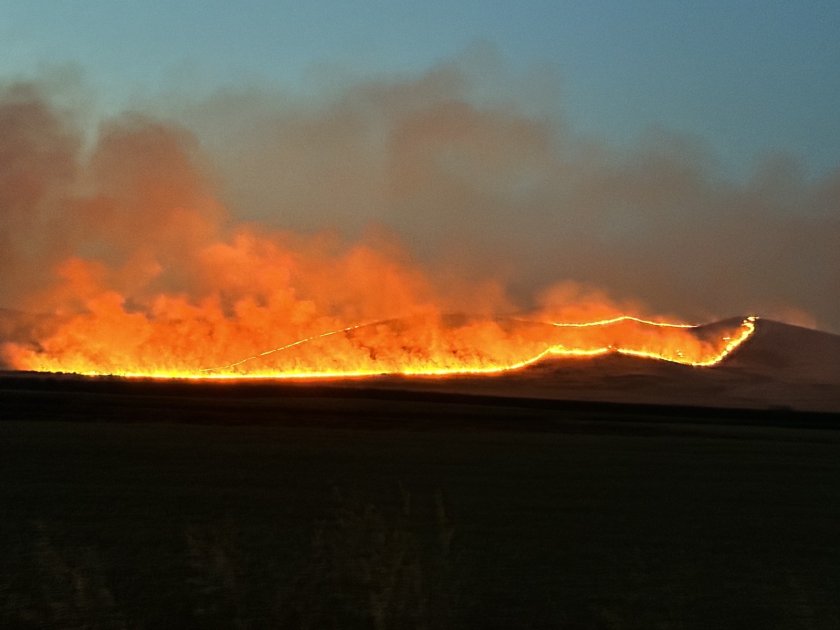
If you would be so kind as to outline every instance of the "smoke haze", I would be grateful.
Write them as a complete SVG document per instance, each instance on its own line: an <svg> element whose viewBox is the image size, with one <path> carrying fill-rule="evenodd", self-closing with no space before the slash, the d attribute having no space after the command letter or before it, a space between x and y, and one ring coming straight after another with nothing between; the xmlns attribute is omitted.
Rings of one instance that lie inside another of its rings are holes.
<svg viewBox="0 0 840 630"><path fill-rule="evenodd" d="M44 84L20 82L0 87L0 307L21 314L80 318L94 329L114 314L111 336L153 335L148 322L202 320L204 331L182 343L202 345L208 334L222 346L232 326L251 340L242 353L273 345L264 335L282 320L290 335L304 336L352 322L434 312L512 313L535 309L576 321L621 311L673 315L693 322L749 313L840 331L840 168L815 181L803 178L794 160L781 155L763 157L748 180L727 177L698 140L655 129L632 150L577 135L559 116L539 114L524 90L503 101L482 96L481 79L469 65L453 61L417 77L349 82L320 96L297 97L262 88L231 90L198 100L171 97L98 122L95 131ZM84 335L62 344L84 346Z"/></svg>
<svg viewBox="0 0 840 630"><path fill-rule="evenodd" d="M523 97L494 103L480 97L482 80L455 62L418 78L353 84L323 100L298 100L261 92L231 93L186 108L185 116L213 157L229 205L263 221L304 232L331 228L353 236L376 224L394 232L427 267L457 268L463 276L500 279L519 306L530 307L545 289L560 281L606 292L615 299L641 301L654 311L699 320L751 312L786 320L840 331L840 168L814 181L805 179L794 159L783 154L758 156L750 178L727 177L701 140L654 129L633 148L616 148L601 140L578 136L560 117L529 114L537 109Z"/></svg>

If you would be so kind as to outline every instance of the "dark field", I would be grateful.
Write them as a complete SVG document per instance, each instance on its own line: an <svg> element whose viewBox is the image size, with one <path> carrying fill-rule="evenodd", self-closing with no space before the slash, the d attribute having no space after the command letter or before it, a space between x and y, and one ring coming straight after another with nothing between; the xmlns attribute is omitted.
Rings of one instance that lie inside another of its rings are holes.
<svg viewBox="0 0 840 630"><path fill-rule="evenodd" d="M840 437L838 415L573 403L288 386L188 385L0 379L0 627L108 628L227 627L266 628L835 628L840 626Z"/></svg>

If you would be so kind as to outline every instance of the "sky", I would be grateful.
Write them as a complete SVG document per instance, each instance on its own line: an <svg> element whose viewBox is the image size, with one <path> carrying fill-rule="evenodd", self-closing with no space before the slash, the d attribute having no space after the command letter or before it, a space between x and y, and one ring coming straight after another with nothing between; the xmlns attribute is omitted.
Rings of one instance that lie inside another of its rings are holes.
<svg viewBox="0 0 840 630"><path fill-rule="evenodd" d="M564 114L576 129L620 143L633 142L653 126L699 137L732 174L747 175L760 155L782 151L799 159L808 174L817 176L840 165L840 4L831 1L717 0L689 3L660 0L571 2L560 0L509 2L466 0L317 2L257 1L243 2L193 1L0 0L0 77L26 76L76 64L104 106L117 109L137 98L186 84L197 92L255 82L270 83L286 90L306 92L326 68L336 68L360 77L419 72L478 46L490 47L506 67L524 76L538 68Z"/></svg>
<svg viewBox="0 0 840 630"><path fill-rule="evenodd" d="M413 287L417 265L436 291L454 296L450 309L474 308L510 312L604 295L633 310L694 321L754 314L836 331L840 324L840 2L764 2L564 1L290 2L0 0L0 307L42 312L68 307L67 260L85 259L93 266L75 274L82 304L98 282L102 296L121 294L128 310L157 304L154 295L187 290L197 302L206 297L207 253L236 246L257 275L276 266L282 250L319 268L318 256L370 246L402 270ZM422 290L388 307L369 297L389 318L419 304ZM336 302L332 288L313 300L333 315ZM382 264L377 257L367 270L375 279ZM290 295L308 291L300 277ZM351 244L335 246L332 231ZM247 245L260 232L262 245Z"/></svg>

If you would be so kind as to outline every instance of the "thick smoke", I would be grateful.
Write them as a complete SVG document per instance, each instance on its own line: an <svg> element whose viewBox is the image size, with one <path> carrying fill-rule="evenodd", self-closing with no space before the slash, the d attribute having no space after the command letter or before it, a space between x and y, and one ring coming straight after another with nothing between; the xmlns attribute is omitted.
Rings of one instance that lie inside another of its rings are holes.
<svg viewBox="0 0 840 630"><path fill-rule="evenodd" d="M604 141L578 136L557 116L537 115L525 97L493 102L479 96L482 81L454 63L413 79L350 84L328 98L303 100L256 91L223 94L185 108L183 116L199 134L217 164L231 206L268 221L299 230L318 230L328 226L355 234L374 222L395 230L426 265L502 280L520 306L531 306L554 282L581 283L584 294L596 288L620 300L643 301L653 312L672 313L695 321L750 312L840 331L840 168L815 180L806 180L795 160L782 154L757 156L751 177L728 177L700 140L654 129L632 149L613 147Z"/></svg>
<svg viewBox="0 0 840 630"><path fill-rule="evenodd" d="M553 316L581 320L620 310L701 320L752 313L840 330L840 170L811 182L784 156L766 157L748 181L725 176L699 142L657 130L632 150L577 136L557 117L534 114L530 102L482 98L470 71L451 63L414 78L352 83L321 97L294 97L260 89L231 91L198 101L171 100L102 121L91 137L44 87L33 83L9 85L0 90L0 304L5 311L1 333L8 339L25 334L38 352L55 322L77 317L73 331L113 326L107 339L162 334L153 324L164 321L187 348L206 348L208 336L221 349L217 361L230 358L229 338L247 338L243 354L273 345L265 333L282 325L292 338L360 321L425 313L459 312L508 313L541 308ZM180 321L204 322L201 330L177 328ZM63 348L89 343L83 335Z"/></svg>

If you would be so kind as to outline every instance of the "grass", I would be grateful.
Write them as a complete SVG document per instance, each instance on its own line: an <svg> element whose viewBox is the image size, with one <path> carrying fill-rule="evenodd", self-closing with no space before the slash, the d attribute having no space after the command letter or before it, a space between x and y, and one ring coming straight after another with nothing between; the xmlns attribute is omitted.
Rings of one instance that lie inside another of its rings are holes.
<svg viewBox="0 0 840 630"><path fill-rule="evenodd" d="M184 534L185 583L179 593L190 608L175 625L183 626L231 628L370 628L377 630L454 628L454 617L455 589L452 541L455 530L439 492L433 497L436 522L433 540L423 540L424 535L412 518L413 496L400 485L401 506L396 511L381 507L334 489L328 516L315 522L309 551L303 553L297 574L282 587L276 576L267 584L279 590L264 589L264 601L254 599L254 575L249 574L244 562L242 534L234 521L185 528ZM145 626L141 619L130 618L114 597L105 568L95 548L56 545L48 527L39 522L33 525L33 544L24 573L30 573L27 589L3 588L2 627L35 627L119 629Z"/></svg>
<svg viewBox="0 0 840 630"><path fill-rule="evenodd" d="M97 406L79 403L73 414L91 413L89 421L0 420L0 627L129 628L519 628L834 628L840 621L840 441L836 432L764 427L729 427L625 421L605 425L552 416L552 431L481 429L480 418L448 430L446 414L463 413L440 405L433 425L400 425L400 403L393 403L389 428L342 427L340 422L305 424L305 413L294 422L248 424L246 404L226 424L120 423L116 406L100 411L110 422L97 422ZM331 401L338 416L342 402Z"/></svg>

